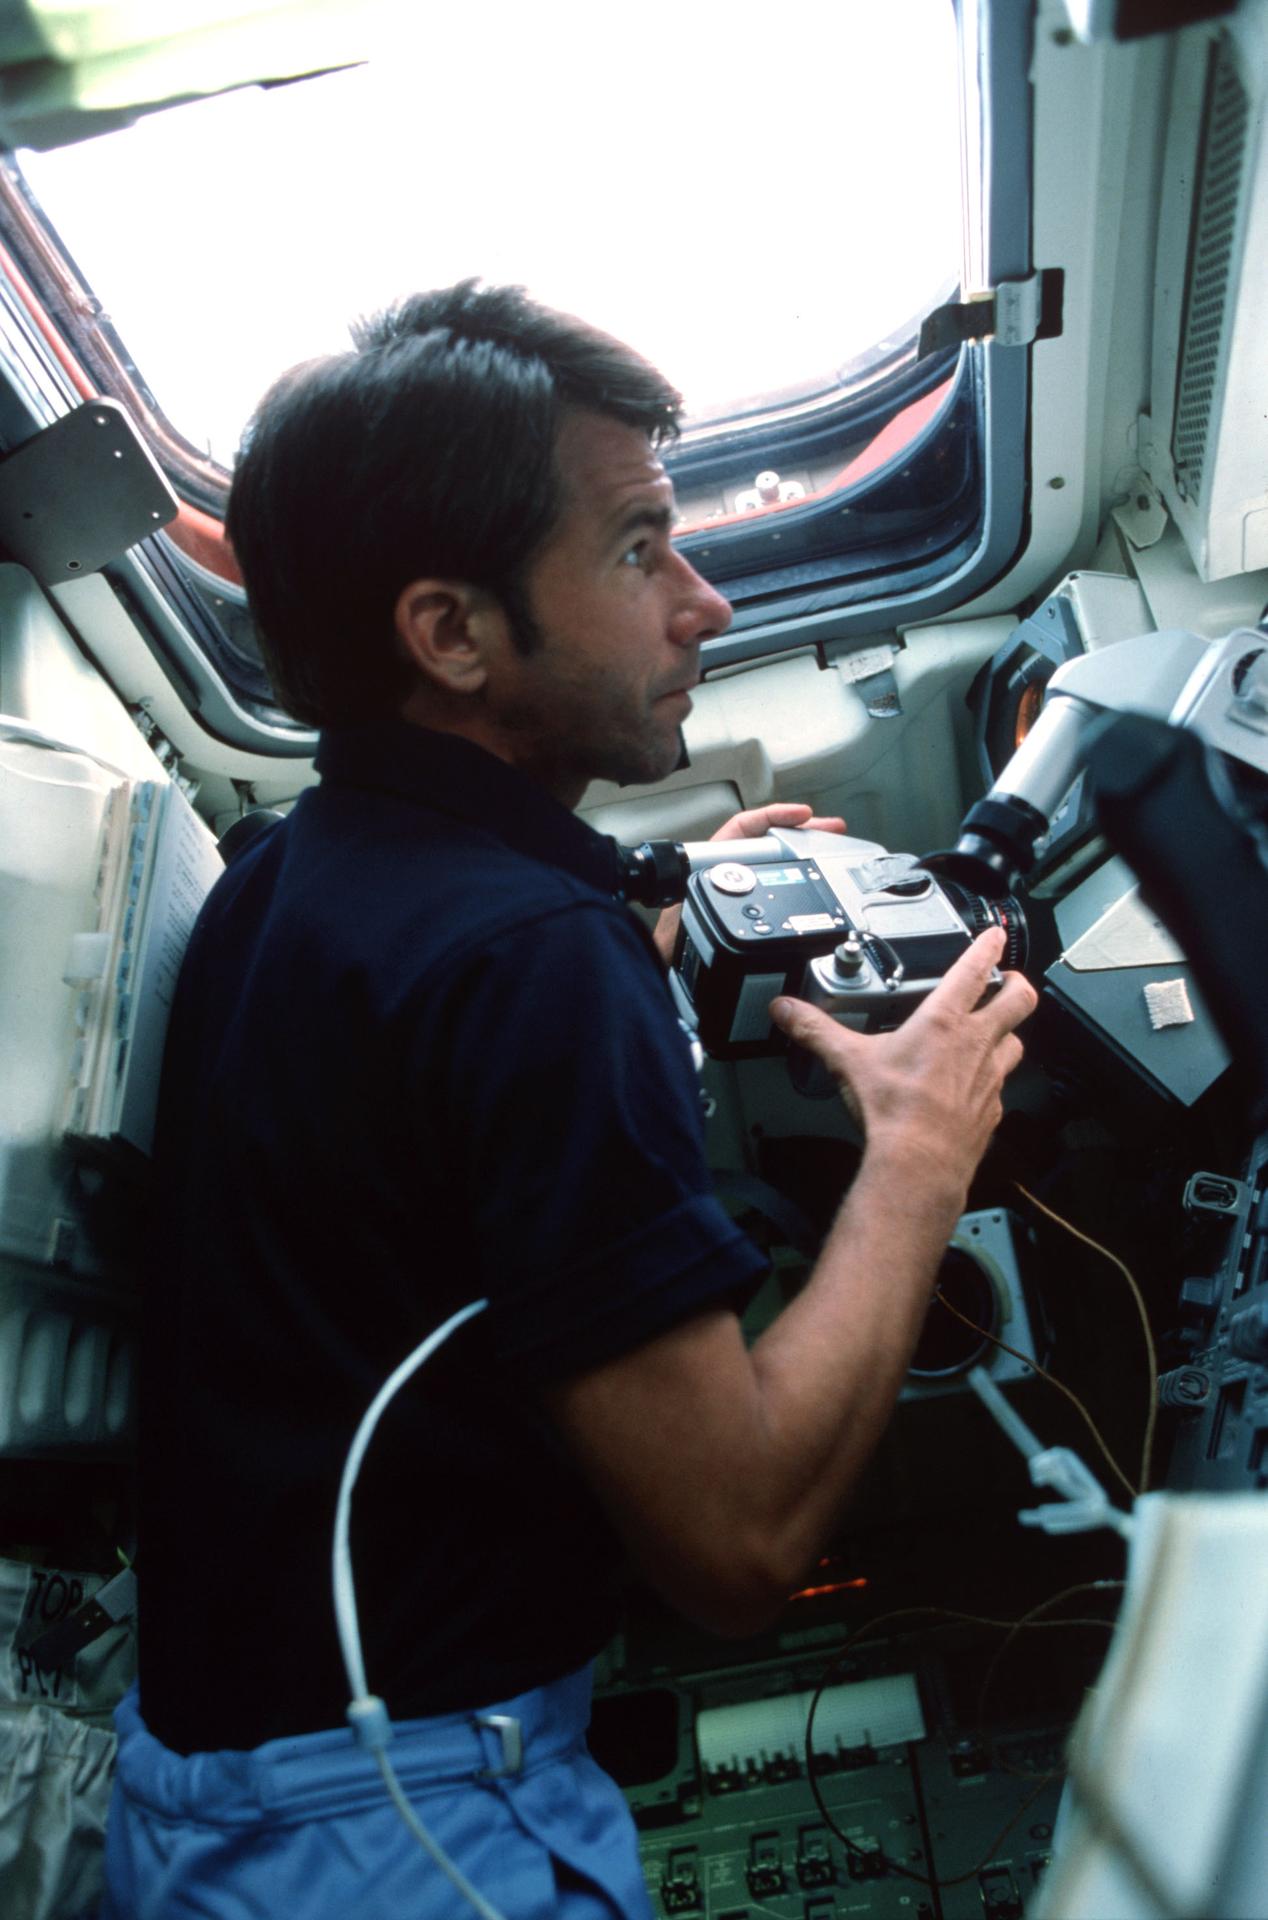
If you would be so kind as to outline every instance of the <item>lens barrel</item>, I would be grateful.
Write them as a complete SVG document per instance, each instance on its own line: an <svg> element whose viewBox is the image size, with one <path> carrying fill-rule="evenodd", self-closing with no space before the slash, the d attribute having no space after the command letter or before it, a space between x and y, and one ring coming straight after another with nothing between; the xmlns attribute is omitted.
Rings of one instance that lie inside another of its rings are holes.
<svg viewBox="0 0 1268 1920"><path fill-rule="evenodd" d="M975 936L992 925L1004 928L1007 943L1001 965L1008 970L1024 970L1029 951L1029 932L1023 908L1017 897L1011 894L993 900L939 874L937 883Z"/></svg>

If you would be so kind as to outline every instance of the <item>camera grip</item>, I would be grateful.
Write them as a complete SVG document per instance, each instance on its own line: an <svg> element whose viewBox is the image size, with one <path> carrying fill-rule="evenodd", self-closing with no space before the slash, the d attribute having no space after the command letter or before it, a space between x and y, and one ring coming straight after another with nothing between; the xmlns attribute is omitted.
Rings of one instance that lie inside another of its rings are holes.
<svg viewBox="0 0 1268 1920"><path fill-rule="evenodd" d="M837 1096L840 1083L823 1061L808 1049L790 1041L787 1053L787 1068L792 1087L805 1098L824 1100Z"/></svg>

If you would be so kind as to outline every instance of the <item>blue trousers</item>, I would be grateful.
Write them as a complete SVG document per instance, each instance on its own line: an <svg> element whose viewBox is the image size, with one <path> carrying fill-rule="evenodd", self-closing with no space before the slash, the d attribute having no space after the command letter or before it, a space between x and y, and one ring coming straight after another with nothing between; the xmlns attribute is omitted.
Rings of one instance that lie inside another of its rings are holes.
<svg viewBox="0 0 1268 1920"><path fill-rule="evenodd" d="M343 1729L268 1742L253 1750L177 1755L153 1738L143 1722L134 1688L117 1709L118 1767L106 1833L106 1894L98 1920L397 1920L473 1920L473 1909L410 1834L390 1800L374 1759ZM388 1751L405 1792L425 1826L485 1899L509 1920L652 1920L632 1820L620 1791L585 1748L592 1678L590 1668L479 1711L518 1721L523 1761L512 1771L514 1739L464 1713L398 1723Z"/></svg>

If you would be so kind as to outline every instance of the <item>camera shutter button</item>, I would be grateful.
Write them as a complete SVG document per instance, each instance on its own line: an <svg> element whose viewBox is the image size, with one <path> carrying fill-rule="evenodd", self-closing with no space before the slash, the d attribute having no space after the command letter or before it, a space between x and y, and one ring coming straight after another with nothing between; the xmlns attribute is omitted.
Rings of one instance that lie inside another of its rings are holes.
<svg viewBox="0 0 1268 1920"><path fill-rule="evenodd" d="M857 934L851 933L833 949L833 959L835 970L842 978L853 979L861 972L865 963L865 956L862 943Z"/></svg>

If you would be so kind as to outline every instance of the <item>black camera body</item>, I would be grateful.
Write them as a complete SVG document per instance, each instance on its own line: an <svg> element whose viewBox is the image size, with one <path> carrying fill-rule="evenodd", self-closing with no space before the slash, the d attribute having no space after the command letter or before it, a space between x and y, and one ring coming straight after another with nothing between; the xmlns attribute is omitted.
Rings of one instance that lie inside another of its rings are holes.
<svg viewBox="0 0 1268 1920"><path fill-rule="evenodd" d="M983 928L998 923L1009 933L1008 967L1024 962L1025 928L1020 906L1011 898L991 901L929 871L914 855L890 853L874 842L814 830L777 831L778 857L762 860L726 858L725 843L711 843L719 858L689 873L671 981L681 1009L708 1054L719 1059L757 1058L782 1053L787 1043L769 1019L769 1004L778 994L791 994L819 1005L841 1023L866 1032L893 1029L919 1004Z"/></svg>

